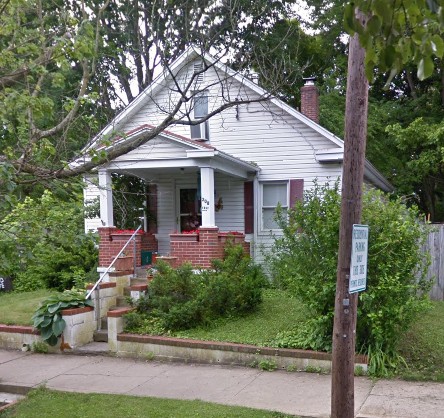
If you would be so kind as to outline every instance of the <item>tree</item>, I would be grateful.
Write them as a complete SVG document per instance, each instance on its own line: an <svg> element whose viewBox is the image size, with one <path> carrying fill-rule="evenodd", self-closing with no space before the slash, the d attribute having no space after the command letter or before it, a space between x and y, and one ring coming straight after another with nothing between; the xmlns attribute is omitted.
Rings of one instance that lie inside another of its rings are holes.
<svg viewBox="0 0 444 418"><path fill-rule="evenodd" d="M354 416L354 361L357 309L357 294L349 294L348 285L350 274L350 262L352 230L353 223L360 223L362 207L362 191L367 120L368 82L364 74L364 69L368 79L372 80L374 67L378 66L383 71L391 70L389 80L401 69L402 65L411 60L418 64L418 79L425 79L432 74L434 67L432 55L442 58L444 51L444 43L441 38L444 25L436 12L442 13L435 0L421 0L404 2L398 0L369 2L362 0L348 3L345 9L345 25L352 33L349 49L349 73L348 78L345 132L343 182L341 205L341 218L333 335L332 378L332 418L350 418Z"/></svg>
<svg viewBox="0 0 444 418"><path fill-rule="evenodd" d="M368 189L363 194L362 220L370 227L368 254L368 279L366 291L359 294L358 317L356 340L357 352L369 355L369 371L378 376L385 376L402 362L397 353L397 344L418 311L422 310L427 303L427 294L430 284L426 278L428 260L421 248L428 234L427 229L417 221L418 210L406 206L401 199L390 199L388 195L376 190ZM313 188L304 193L304 199L287 212L278 210L278 223L283 233L276 237L267 261L274 283L295 295L303 302L309 315L303 326L295 326L294 331L282 333L278 346L326 351L331 351L335 285L335 275L339 242L339 224L341 196L339 192L339 181L333 185L316 183Z"/></svg>
<svg viewBox="0 0 444 418"><path fill-rule="evenodd" d="M404 158L396 173L399 178L397 182L400 189L412 201L421 207L422 212L426 214L428 220L434 222L443 217L443 195L444 191L441 185L444 180L444 161L442 152L444 145L444 123L433 124L427 123L423 118L418 118L405 128L398 124L387 126L388 139L392 141L397 149L401 150ZM412 184L414 188L412 192L411 188Z"/></svg>
<svg viewBox="0 0 444 418"><path fill-rule="evenodd" d="M248 49L251 43L268 32L276 20L287 13L287 6L291 1L265 1L241 0L234 2L193 1L187 0L180 2L135 0L120 3L107 0L61 1L1 0L0 5L0 26L2 30L0 41L0 100L3 105L0 110L0 192L3 203L13 202L19 187L39 182L52 183L54 179L72 178L145 143L171 125L198 123L190 117L190 107L185 111L183 103L190 103L199 92L193 89L195 78L220 62L237 59L237 71L247 71L251 61L237 52ZM86 143L113 114L120 91L125 92L128 101L150 83L157 72L162 71L175 79L171 63L185 47L193 44L202 54L211 47L216 57L215 62L195 73L186 86L177 83L171 96L174 101L167 110L162 121L142 138L135 142L113 147L105 152L80 155L79 151ZM238 104L249 102L251 98L236 99L226 96L221 106L210 113L206 118ZM66 163L78 157L84 157L84 163L73 166ZM286 76L278 73L275 78L278 85ZM268 95L254 100L268 100ZM134 93L131 79L136 80ZM222 84L230 80L219 80Z"/></svg>
<svg viewBox="0 0 444 418"><path fill-rule="evenodd" d="M61 291L74 285L81 286L85 283L96 279L97 256L96 239L91 235L83 235L83 209L82 194L78 193L77 198L65 202L57 198L51 193L46 190L40 198L34 199L29 197L25 198L23 203L19 203L7 216L0 221L0 275L11 276L14 280L14 289L21 291L28 291L43 288L56 288Z"/></svg>

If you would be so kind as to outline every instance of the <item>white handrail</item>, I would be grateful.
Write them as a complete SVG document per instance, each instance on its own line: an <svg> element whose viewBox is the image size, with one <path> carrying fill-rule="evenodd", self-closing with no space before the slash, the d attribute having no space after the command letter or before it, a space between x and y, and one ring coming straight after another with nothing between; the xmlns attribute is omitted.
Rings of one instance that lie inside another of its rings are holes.
<svg viewBox="0 0 444 418"><path fill-rule="evenodd" d="M111 263L102 274L97 281L90 291L87 294L85 299L89 298L93 292L101 282L110 269L114 264L115 262L123 252L131 241L132 241L135 236L142 227L142 225L140 225L135 231L122 248L116 256Z"/></svg>

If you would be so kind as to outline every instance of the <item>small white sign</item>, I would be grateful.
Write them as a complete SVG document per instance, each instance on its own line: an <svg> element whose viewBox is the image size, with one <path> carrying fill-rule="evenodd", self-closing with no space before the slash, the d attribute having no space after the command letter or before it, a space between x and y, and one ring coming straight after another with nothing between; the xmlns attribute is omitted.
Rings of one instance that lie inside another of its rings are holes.
<svg viewBox="0 0 444 418"><path fill-rule="evenodd" d="M201 197L201 212L207 212L209 209L210 205L210 201L204 197Z"/></svg>
<svg viewBox="0 0 444 418"><path fill-rule="evenodd" d="M368 237L369 229L368 225L353 224L352 241L352 248L350 268L349 293L353 293L362 291L366 289L367 275L368 242Z"/></svg>

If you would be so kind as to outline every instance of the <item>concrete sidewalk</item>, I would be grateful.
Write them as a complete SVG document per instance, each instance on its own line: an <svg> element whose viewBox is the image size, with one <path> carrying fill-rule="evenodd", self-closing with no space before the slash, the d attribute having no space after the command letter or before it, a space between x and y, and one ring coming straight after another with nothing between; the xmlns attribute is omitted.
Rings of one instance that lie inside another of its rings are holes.
<svg viewBox="0 0 444 418"><path fill-rule="evenodd" d="M62 354L40 354L0 350L0 392L6 392L12 388L30 388L43 385L51 389L78 392L112 393L139 396L148 396L181 399L197 399L212 402L273 410L305 417L330 417L330 390L331 376L308 373L279 371L269 372L246 368L225 366L151 362L103 356L81 356ZM436 418L444 416L444 384L381 380L374 383L368 378L355 378L355 398L356 416L363 418L383 417L422 418Z"/></svg>

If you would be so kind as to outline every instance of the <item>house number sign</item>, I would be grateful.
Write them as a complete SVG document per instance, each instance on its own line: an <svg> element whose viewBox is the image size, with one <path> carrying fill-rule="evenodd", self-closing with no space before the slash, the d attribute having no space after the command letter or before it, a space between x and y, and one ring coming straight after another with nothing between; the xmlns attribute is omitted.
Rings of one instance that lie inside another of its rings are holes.
<svg viewBox="0 0 444 418"><path fill-rule="evenodd" d="M367 275L368 242L368 237L369 229L368 225L353 224L352 241L352 247L350 269L349 289L349 293L353 293L362 291L366 289Z"/></svg>
<svg viewBox="0 0 444 418"><path fill-rule="evenodd" d="M210 203L209 200L203 197L201 199L201 211L204 212L208 211Z"/></svg>

